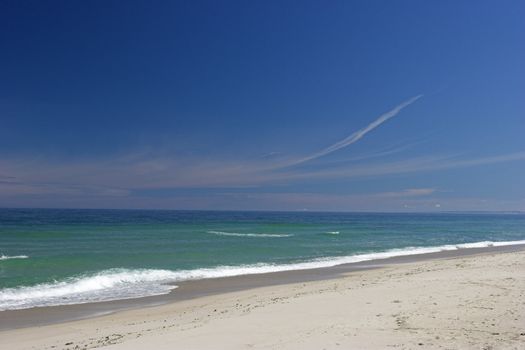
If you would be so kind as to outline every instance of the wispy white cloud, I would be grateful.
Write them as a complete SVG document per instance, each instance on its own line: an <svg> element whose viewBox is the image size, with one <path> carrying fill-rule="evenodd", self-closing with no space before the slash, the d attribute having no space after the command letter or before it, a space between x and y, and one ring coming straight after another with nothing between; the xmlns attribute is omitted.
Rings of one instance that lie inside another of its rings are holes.
<svg viewBox="0 0 525 350"><path fill-rule="evenodd" d="M139 157L129 156L105 160L56 162L45 160L40 160L0 161L0 166L4 172L17 180L2 181L0 188L0 195L39 193L43 194L56 193L115 195L122 196L138 189L185 188L243 188L268 185L314 182L330 179L349 179L397 174L445 170L525 160L525 152L475 158L460 158L456 156L430 156L409 158L396 161L350 164L335 168L324 168L315 170L303 169L291 169L284 171L270 171L264 162L237 162L233 161L177 159L144 155ZM420 190L406 193L415 195L424 193Z"/></svg>
<svg viewBox="0 0 525 350"><path fill-rule="evenodd" d="M406 189L401 191L391 192L387 192L375 194L375 196L379 197L392 198L399 198L414 197L427 196L432 194L436 192L436 189L432 188L413 188L409 189Z"/></svg>
<svg viewBox="0 0 525 350"><path fill-rule="evenodd" d="M354 156L341 158L337 160L321 162L317 164L319 167L323 167L327 168L331 167L335 168L343 166L347 166L356 162L360 162L367 161L379 158L383 158L389 156L400 153L420 143L421 142L416 142L397 146L393 146L385 149L373 151Z"/></svg>
<svg viewBox="0 0 525 350"><path fill-rule="evenodd" d="M471 197L439 197L432 194L420 195L402 195L403 191L397 191L395 196L390 196L388 192L382 193L348 194L320 193L254 193L250 194L242 193L228 198L228 202L235 203L250 203L250 206L256 209L272 208L276 210L300 210L323 211L386 211L409 212L454 211L470 210L475 211L525 211L525 198L513 199L502 199Z"/></svg>
<svg viewBox="0 0 525 350"><path fill-rule="evenodd" d="M242 193L221 196L185 197L178 196L178 201L189 207L236 209L226 201L253 203L252 209L271 207L270 201L280 201L283 209L292 209L302 204L320 209L358 209L359 205L376 208L380 205L405 205L436 206L430 199L435 192L434 188L410 188L405 190L362 195L340 195L301 193L254 193L252 198L248 188L280 185L318 183L331 179L350 179L409 173L437 171L525 160L525 151L492 156L470 157L464 155L430 155L385 161L386 157L404 150L407 146L396 147L359 155L336 162L317 163L312 166L292 166L316 159L351 145L419 99L421 95L414 97L382 115L367 126L355 132L343 140L309 156L284 159L277 152L248 160L188 157L150 152L130 153L106 158L58 160L39 158L0 159L0 205L13 205L24 202L23 198L30 198L33 205L49 200L79 206L83 203L96 207L98 199L103 199L103 203L115 207L156 207L172 207L179 205L172 199L150 197L147 205L132 195L140 191L169 189L214 188L243 188Z"/></svg>
<svg viewBox="0 0 525 350"><path fill-rule="evenodd" d="M403 109L412 104L422 97L424 95L417 95L402 103L380 116L365 127L353 133L344 139L324 149L312 154L294 161L287 165L296 165L319 158L351 145L358 141L368 133L395 116Z"/></svg>
<svg viewBox="0 0 525 350"><path fill-rule="evenodd" d="M494 156L471 158L458 158L457 156L437 155L408 158L400 160L369 164L350 165L333 169L324 169L308 171L297 170L286 174L282 174L283 177L288 177L292 179L318 179L341 178L349 179L354 178L374 176L382 176L396 174L423 172L462 168L525 160L525 152L514 152L516 153L505 154Z"/></svg>
<svg viewBox="0 0 525 350"><path fill-rule="evenodd" d="M86 197L84 196L99 197L120 197L129 195L130 191L126 189L105 187L89 185L90 184L75 185L60 183L55 184L51 183L28 182L10 181L0 181L0 195L6 197L23 195L24 196L33 196L52 195L71 196Z"/></svg>

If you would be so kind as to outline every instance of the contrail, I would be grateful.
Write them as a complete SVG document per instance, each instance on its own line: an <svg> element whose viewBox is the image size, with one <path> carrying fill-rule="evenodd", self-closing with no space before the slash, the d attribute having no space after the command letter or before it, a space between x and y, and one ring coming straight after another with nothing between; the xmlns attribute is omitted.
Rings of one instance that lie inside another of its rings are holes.
<svg viewBox="0 0 525 350"><path fill-rule="evenodd" d="M288 166L300 164L326 155L348 146L356 142L368 133L399 113L403 109L408 106L412 104L424 95L418 95L406 101L397 106L391 110L383 114L378 118L367 126L353 133L344 139L324 149L313 154L292 162L288 164Z"/></svg>

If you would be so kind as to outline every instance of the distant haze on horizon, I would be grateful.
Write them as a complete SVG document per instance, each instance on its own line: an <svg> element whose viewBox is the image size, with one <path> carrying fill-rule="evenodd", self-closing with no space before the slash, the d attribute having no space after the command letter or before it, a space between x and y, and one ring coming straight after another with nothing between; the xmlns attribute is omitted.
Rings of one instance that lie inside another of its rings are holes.
<svg viewBox="0 0 525 350"><path fill-rule="evenodd" d="M209 2L133 1L74 2L10 1L0 5L0 207L163 209L411 212L490 211L496 212L525 211L525 40L525 2L517 1L438 2L400 1Z"/></svg>

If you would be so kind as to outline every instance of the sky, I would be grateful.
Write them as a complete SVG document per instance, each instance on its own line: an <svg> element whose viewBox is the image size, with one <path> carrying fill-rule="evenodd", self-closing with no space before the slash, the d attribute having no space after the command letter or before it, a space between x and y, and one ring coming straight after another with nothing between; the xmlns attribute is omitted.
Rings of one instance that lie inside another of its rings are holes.
<svg viewBox="0 0 525 350"><path fill-rule="evenodd" d="M426 212L453 211L525 211L525 1L160 1L5 1L0 1L0 207L245 210Z"/></svg>

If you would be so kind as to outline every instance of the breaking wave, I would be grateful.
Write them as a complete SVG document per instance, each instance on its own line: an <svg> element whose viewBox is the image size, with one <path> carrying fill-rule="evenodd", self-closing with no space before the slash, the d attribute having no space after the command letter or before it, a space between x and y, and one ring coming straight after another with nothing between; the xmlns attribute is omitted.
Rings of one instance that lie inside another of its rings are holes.
<svg viewBox="0 0 525 350"><path fill-rule="evenodd" d="M0 310L21 309L35 307L72 304L134 298L165 294L178 287L172 283L190 280L268 273L273 272L312 269L387 258L465 249L517 245L525 244L525 240L499 242L487 241L427 247L412 247L338 257L328 257L302 262L283 264L255 264L235 266L222 266L185 270L137 269L111 269L92 274L87 274L58 281L31 286L0 289Z"/></svg>
<svg viewBox="0 0 525 350"><path fill-rule="evenodd" d="M214 231L208 231L208 233L217 235L222 236L244 237L266 238L277 238L290 237L294 235L290 234L277 234L255 233L238 233L234 232Z"/></svg>
<svg viewBox="0 0 525 350"><path fill-rule="evenodd" d="M17 259L25 259L29 258L28 256L24 255L10 256L4 255L0 255L0 260L4 260Z"/></svg>

